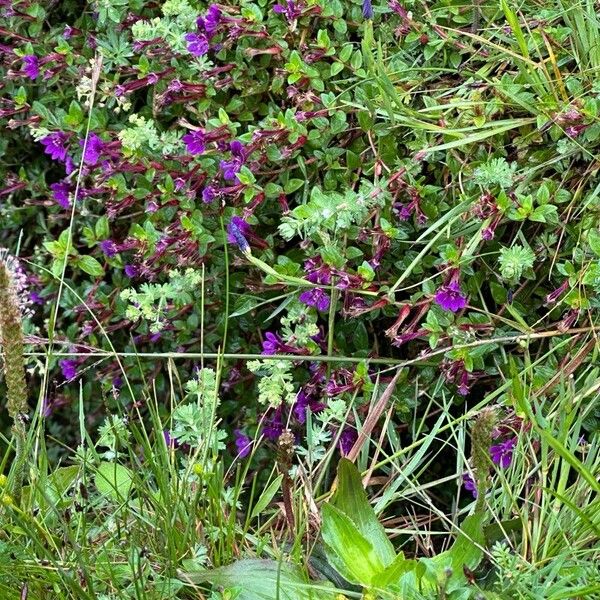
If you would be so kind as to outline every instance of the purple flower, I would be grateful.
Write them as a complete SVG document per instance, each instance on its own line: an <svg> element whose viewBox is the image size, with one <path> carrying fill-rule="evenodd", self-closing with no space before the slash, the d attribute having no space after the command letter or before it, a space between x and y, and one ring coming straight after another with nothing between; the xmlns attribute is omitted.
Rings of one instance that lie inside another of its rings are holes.
<svg viewBox="0 0 600 600"><path fill-rule="evenodd" d="M362 5L362 13L364 18L367 19L372 20L374 16L371 0L363 0Z"/></svg>
<svg viewBox="0 0 600 600"><path fill-rule="evenodd" d="M136 277L139 273L139 268L134 265L126 264L124 270L127 277L132 278Z"/></svg>
<svg viewBox="0 0 600 600"><path fill-rule="evenodd" d="M62 208L66 209L70 207L70 202L69 195L70 187L68 183L63 181L49 185L53 193L53 197L56 201Z"/></svg>
<svg viewBox="0 0 600 600"><path fill-rule="evenodd" d="M434 297L436 303L440 305L443 310L457 312L466 306L467 298L462 293L458 281L453 280L439 288Z"/></svg>
<svg viewBox="0 0 600 600"><path fill-rule="evenodd" d="M40 142L45 148L44 152L50 156L54 160L59 160L63 163L67 157L67 152L66 143L69 137L63 132L59 131L50 134L41 139Z"/></svg>
<svg viewBox="0 0 600 600"><path fill-rule="evenodd" d="M262 355L272 355L276 354L279 350L282 343L279 337L275 334L271 332L265 332L265 338L262 343L262 349L263 347Z"/></svg>
<svg viewBox="0 0 600 600"><path fill-rule="evenodd" d="M186 144L186 148L189 153L193 155L198 155L204 153L205 149L205 135L202 131L196 130L198 131L193 131L183 136L182 140Z"/></svg>
<svg viewBox="0 0 600 600"><path fill-rule="evenodd" d="M65 162L65 169L66 175L70 175L75 169L75 166L73 160L70 156L67 155Z"/></svg>
<svg viewBox="0 0 600 600"><path fill-rule="evenodd" d="M87 139L87 144L85 144L85 140L80 140L79 144L83 148L85 145L85 150L83 155L83 159L85 163L91 166L95 166L97 163L104 149L104 142L95 132L91 132Z"/></svg>
<svg viewBox="0 0 600 600"><path fill-rule="evenodd" d="M163 432L163 436L165 443L168 448L176 448L180 445L177 439L178 438L173 437L170 431L168 430L164 430Z"/></svg>
<svg viewBox="0 0 600 600"><path fill-rule="evenodd" d="M244 458L249 455L252 447L252 440L245 434L241 430L237 429L234 431L235 441L236 446L237 448L239 458Z"/></svg>
<svg viewBox="0 0 600 600"><path fill-rule="evenodd" d="M218 196L218 191L216 187L211 185L207 185L202 191L202 199L204 203L210 203Z"/></svg>
<svg viewBox="0 0 600 600"><path fill-rule="evenodd" d="M77 377L77 362L74 360L68 359L64 359L59 361L59 365L61 369L63 377L67 380L71 380Z"/></svg>
<svg viewBox="0 0 600 600"><path fill-rule="evenodd" d="M45 300L39 293L35 291L31 291L29 294L29 299L30 303L35 304L41 305L45 304Z"/></svg>
<svg viewBox="0 0 600 600"><path fill-rule="evenodd" d="M113 240L108 239L101 242L100 244L100 248L104 254L107 258L111 258L115 256L118 252L118 248Z"/></svg>
<svg viewBox="0 0 600 600"><path fill-rule="evenodd" d="M517 438L513 437L505 441L493 446L489 449L492 460L495 464L500 465L504 470L510 466L512 460L514 449L517 443Z"/></svg>
<svg viewBox="0 0 600 600"><path fill-rule="evenodd" d="M211 4L206 13L203 17L199 17L196 22L199 29L204 31L209 38L214 35L221 21L221 12L219 8L216 4Z"/></svg>
<svg viewBox="0 0 600 600"><path fill-rule="evenodd" d="M297 395L296 401L293 406L294 413L299 423L303 424L306 422L307 408L312 413L317 413L325 409L325 405L304 392L304 390L300 390Z"/></svg>
<svg viewBox="0 0 600 600"><path fill-rule="evenodd" d="M187 50L195 56L199 57L204 56L208 52L209 48L209 44L207 39L204 35L195 33L189 33L184 36L184 38L187 43Z"/></svg>
<svg viewBox="0 0 600 600"><path fill-rule="evenodd" d="M477 487L476 483L469 473L465 473L462 477L463 485L466 491L470 491L475 499L477 498L478 494Z"/></svg>
<svg viewBox="0 0 600 600"><path fill-rule="evenodd" d="M22 70L31 80L35 80L40 74L39 63L39 59L34 55L27 55L23 57L23 65Z"/></svg>
<svg viewBox="0 0 600 600"><path fill-rule="evenodd" d="M273 11L277 14L284 14L289 21L294 21L301 15L303 8L302 4L298 4L293 0L286 0L285 5L277 3L273 7Z"/></svg>
<svg viewBox="0 0 600 600"><path fill-rule="evenodd" d="M492 240L494 237L494 230L490 227L485 227L482 231L481 236L483 240L488 241Z"/></svg>
<svg viewBox="0 0 600 600"><path fill-rule="evenodd" d="M250 232L250 226L243 218L234 215L227 226L227 241L233 244L236 244L243 253L249 252L250 249L249 244L245 236Z"/></svg>
<svg viewBox="0 0 600 600"><path fill-rule="evenodd" d="M339 438L339 444L341 452L344 456L348 455L353 446L356 441L357 437L357 433L355 429L350 427L346 427L342 432Z"/></svg>
<svg viewBox="0 0 600 600"><path fill-rule="evenodd" d="M274 414L273 418L264 420L263 423L262 434L268 439L277 440L283 431L284 429L281 419L281 409L278 409Z"/></svg>
<svg viewBox="0 0 600 600"><path fill-rule="evenodd" d="M220 168L225 179L229 181L236 181L236 176L244 163L245 157L245 150L243 145L238 141L236 140L230 143L230 150L233 156L231 160L227 161L223 160L220 161Z"/></svg>
<svg viewBox="0 0 600 600"><path fill-rule="evenodd" d="M299 297L299 300L308 306L314 307L321 312L327 311L330 304L329 296L320 288L315 288L302 292Z"/></svg>

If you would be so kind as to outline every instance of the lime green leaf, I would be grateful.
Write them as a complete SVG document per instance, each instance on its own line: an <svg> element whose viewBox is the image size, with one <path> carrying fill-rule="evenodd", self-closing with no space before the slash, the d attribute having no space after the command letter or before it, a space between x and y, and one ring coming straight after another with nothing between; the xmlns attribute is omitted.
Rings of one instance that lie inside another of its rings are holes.
<svg viewBox="0 0 600 600"><path fill-rule="evenodd" d="M343 458L338 465L338 486L332 504L353 521L360 533L372 546L382 565L386 567L392 563L396 557L394 549L368 500L362 484L362 480L357 468L352 462Z"/></svg>
<svg viewBox="0 0 600 600"><path fill-rule="evenodd" d="M266 508L280 488L283 477L283 475L279 475L263 492L257 502L253 509L251 514L251 518L254 518L260 515L265 508Z"/></svg>
<svg viewBox="0 0 600 600"><path fill-rule="evenodd" d="M117 463L101 462L98 468L95 477L95 485L101 495L120 501L126 500L131 490L133 482L133 475L129 469Z"/></svg>
<svg viewBox="0 0 600 600"><path fill-rule="evenodd" d="M385 566L372 545L361 533L357 527L348 516L331 504L327 503L322 507L323 520L322 533L328 559L341 576L353 583L364 585L369 585L376 576L384 571Z"/></svg>
<svg viewBox="0 0 600 600"><path fill-rule="evenodd" d="M600 232L596 229L591 229L588 233L588 242L592 251L593 251L596 256L600 257Z"/></svg>
<svg viewBox="0 0 600 600"><path fill-rule="evenodd" d="M104 270L101 264L94 258L90 256L81 256L77 258L77 266L83 271L92 276L98 277L104 275Z"/></svg>

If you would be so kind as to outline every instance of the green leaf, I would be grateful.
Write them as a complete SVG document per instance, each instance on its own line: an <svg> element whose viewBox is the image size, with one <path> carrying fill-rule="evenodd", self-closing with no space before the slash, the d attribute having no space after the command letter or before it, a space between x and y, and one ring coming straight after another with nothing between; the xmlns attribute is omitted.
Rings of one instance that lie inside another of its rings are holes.
<svg viewBox="0 0 600 600"><path fill-rule="evenodd" d="M304 185L305 181L301 179L290 179L284 186L284 191L286 194L290 194L298 190Z"/></svg>
<svg viewBox="0 0 600 600"><path fill-rule="evenodd" d="M592 251L593 251L596 256L600 257L600 231L597 229L591 229L588 233L588 242Z"/></svg>
<svg viewBox="0 0 600 600"><path fill-rule="evenodd" d="M94 258L90 256L81 256L77 258L76 265L83 271L92 276L98 277L104 275L104 270L102 266L99 261Z"/></svg>
<svg viewBox="0 0 600 600"><path fill-rule="evenodd" d="M339 574L350 582L368 586L376 576L384 571L386 566L381 560L371 543L367 540L349 517L330 503L325 503L322 508L323 521L322 526L322 535L325 545L327 557Z"/></svg>
<svg viewBox="0 0 600 600"><path fill-rule="evenodd" d="M398 585L403 577L408 573L416 570L418 563L415 559L405 559L403 553L397 555L395 560L381 573L376 576L372 582L373 587L379 588L385 590L389 589L390 586Z"/></svg>
<svg viewBox="0 0 600 600"><path fill-rule="evenodd" d="M283 477L283 475L279 475L263 492L254 507L251 514L250 518L252 519L260 515L265 508L269 505L273 498L280 488Z"/></svg>
<svg viewBox="0 0 600 600"><path fill-rule="evenodd" d="M315 600L331 600L333 596L332 592L314 589L304 576L299 568L289 563L280 563L270 560L246 559L212 570L196 570L180 571L179 576L181 580L194 584L208 582L223 588L239 590L239 594L233 597L237 600ZM324 582L320 582L320 587L324 586Z"/></svg>
<svg viewBox="0 0 600 600"><path fill-rule="evenodd" d="M95 477L95 484L98 491L102 496L109 497L120 502L124 501L128 496L131 490L133 483L133 474L129 469L117 463L106 462L102 462L98 467Z"/></svg>
<svg viewBox="0 0 600 600"><path fill-rule="evenodd" d="M338 486L332 504L352 520L360 533L372 546L379 560L384 567L389 566L396 558L395 551L375 513L373 508L369 502L362 484L362 480L357 468L352 462L346 459L341 459L338 466Z"/></svg>
<svg viewBox="0 0 600 600"><path fill-rule="evenodd" d="M102 216L96 221L95 228L95 235L97 239L102 240L107 239L110 234L109 224L108 220L106 216Z"/></svg>

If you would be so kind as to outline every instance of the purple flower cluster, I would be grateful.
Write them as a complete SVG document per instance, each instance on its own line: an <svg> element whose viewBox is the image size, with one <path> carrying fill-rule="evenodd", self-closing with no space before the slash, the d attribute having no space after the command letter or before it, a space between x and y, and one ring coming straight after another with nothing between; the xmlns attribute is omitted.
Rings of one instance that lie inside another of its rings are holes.
<svg viewBox="0 0 600 600"><path fill-rule="evenodd" d="M208 41L206 37L202 34L198 33L189 33L184 36L184 38L187 43L186 47L188 51L195 56L198 57L204 56L208 51L210 46Z"/></svg>
<svg viewBox="0 0 600 600"><path fill-rule="evenodd" d="M216 34L218 27L222 20L222 15L220 9L216 4L212 4L208 9L206 14L198 18L196 22L198 31L188 33L183 37L187 43L187 50L196 57L201 57L207 54L210 49L210 40Z"/></svg>

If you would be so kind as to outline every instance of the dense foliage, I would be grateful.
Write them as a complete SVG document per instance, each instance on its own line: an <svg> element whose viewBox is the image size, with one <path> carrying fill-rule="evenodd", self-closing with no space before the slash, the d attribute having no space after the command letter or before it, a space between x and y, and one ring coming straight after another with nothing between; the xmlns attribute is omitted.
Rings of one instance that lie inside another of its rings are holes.
<svg viewBox="0 0 600 600"><path fill-rule="evenodd" d="M0 243L14 253L25 335L31 415L23 500L4 494L6 533L0 539L0 596L16 599L26 584L32 597L117 598L198 598L197 583L213 598L269 598L282 572L257 558L284 559L293 597L363 597L534 598L595 597L600 581L593 569L599 536L598 465L600 414L596 335L600 287L598 152L600 145L600 25L592 2L474 2L398 0L227 0L214 4L191 0L99 0L91 3L0 0ZM1 414L4 477L13 458L9 418L24 423L22 409ZM340 455L360 466L379 525L347 461L334 482ZM243 556L257 561L191 576L183 572L226 565ZM252 572L265 581L262 591L235 588ZM357 541L355 558L344 556L344 536ZM348 481L362 500L353 507ZM306 574L322 586L308 589Z"/></svg>

